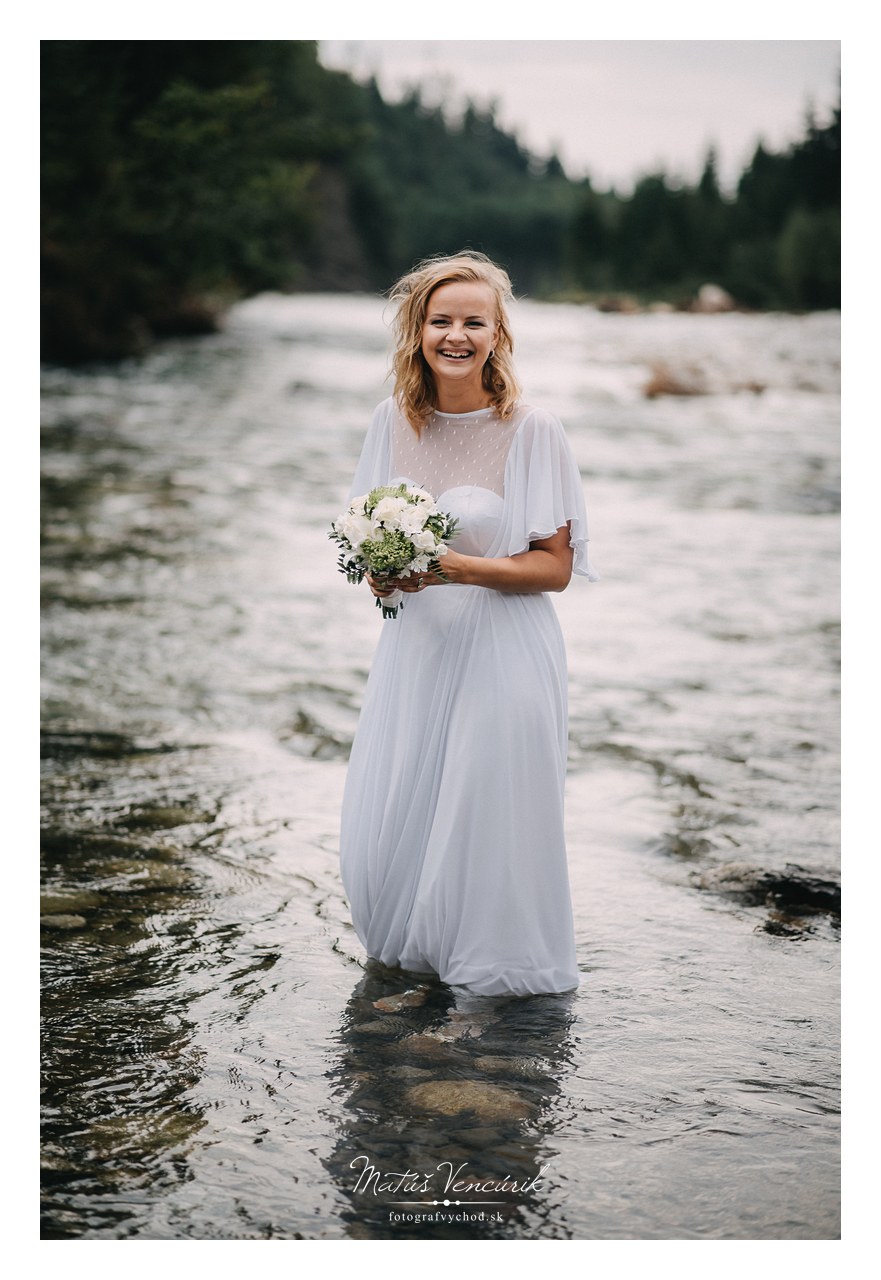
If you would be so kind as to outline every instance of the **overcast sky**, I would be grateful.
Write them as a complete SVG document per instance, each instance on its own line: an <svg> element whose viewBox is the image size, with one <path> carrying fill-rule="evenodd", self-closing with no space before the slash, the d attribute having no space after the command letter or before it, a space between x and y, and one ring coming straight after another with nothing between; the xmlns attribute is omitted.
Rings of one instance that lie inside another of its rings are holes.
<svg viewBox="0 0 881 1280"><path fill-rule="evenodd" d="M571 177L589 175L597 187L629 188L634 178L660 167L691 182L699 174L708 146L716 145L723 181L735 181L761 137L773 149L800 138L806 111L811 105L822 122L838 99L840 43L826 40L599 41L520 40L499 41L389 40L320 42L320 56L325 65L349 71L361 80L375 74L384 96L394 99L418 82L429 101L446 101L454 111L468 98L484 105L495 99L499 124L514 131L528 149L544 157L556 150Z"/></svg>

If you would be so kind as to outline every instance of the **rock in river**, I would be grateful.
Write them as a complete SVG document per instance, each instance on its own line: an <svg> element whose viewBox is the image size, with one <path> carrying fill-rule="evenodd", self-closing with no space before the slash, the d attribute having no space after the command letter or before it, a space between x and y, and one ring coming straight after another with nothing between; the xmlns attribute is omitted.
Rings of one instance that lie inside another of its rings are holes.
<svg viewBox="0 0 881 1280"><path fill-rule="evenodd" d="M428 997L428 987L418 987L403 992L380 998L372 1002L374 1008L384 1012L395 1012L405 1008L414 1008L424 1005Z"/></svg>
<svg viewBox="0 0 881 1280"><path fill-rule="evenodd" d="M472 1111L481 1119L488 1121L525 1119L532 1114L533 1108L513 1090L497 1085L475 1081L459 1080L434 1080L407 1088L405 1096L408 1102L418 1109L453 1116Z"/></svg>
<svg viewBox="0 0 881 1280"><path fill-rule="evenodd" d="M83 916L76 914L43 914L40 920L41 928L57 930L71 930L84 927L87 922Z"/></svg>

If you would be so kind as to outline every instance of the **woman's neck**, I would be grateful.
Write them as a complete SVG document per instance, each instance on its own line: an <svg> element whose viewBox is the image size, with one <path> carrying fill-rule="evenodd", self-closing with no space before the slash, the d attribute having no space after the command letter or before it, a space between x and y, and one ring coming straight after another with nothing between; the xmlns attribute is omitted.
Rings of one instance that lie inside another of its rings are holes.
<svg viewBox="0 0 881 1280"><path fill-rule="evenodd" d="M492 399L482 386L475 388L462 387L437 388L437 400L436 407L439 412L452 414L473 412L490 407L492 403Z"/></svg>

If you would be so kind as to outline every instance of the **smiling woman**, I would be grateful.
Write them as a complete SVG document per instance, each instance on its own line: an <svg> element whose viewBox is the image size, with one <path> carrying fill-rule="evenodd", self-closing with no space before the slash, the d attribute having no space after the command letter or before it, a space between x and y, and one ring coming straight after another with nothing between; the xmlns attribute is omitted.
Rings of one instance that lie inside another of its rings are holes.
<svg viewBox="0 0 881 1280"><path fill-rule="evenodd" d="M493 405L504 420L510 417L522 393L512 364L513 342L504 304L511 287L508 275L483 255L465 252L452 259L438 258L403 277L391 290L391 300L399 305L394 323L396 346L393 361L396 388L395 397L417 438L432 411L457 412Z"/></svg>
<svg viewBox="0 0 881 1280"><path fill-rule="evenodd" d="M578 984L563 824L563 792L567 753L567 671L562 635L548 592L564 590L573 572L593 579L586 555L587 530L580 476L562 427L553 415L521 403L511 360L513 344L504 307L511 286L505 273L480 254L462 254L425 263L396 285L396 394L376 409L349 497L401 480L426 490L459 521L460 530L438 569L414 578L368 582L377 598L399 588L407 597L401 617L383 625L349 765L341 823L341 870L356 930L370 957L486 995L566 992Z"/></svg>

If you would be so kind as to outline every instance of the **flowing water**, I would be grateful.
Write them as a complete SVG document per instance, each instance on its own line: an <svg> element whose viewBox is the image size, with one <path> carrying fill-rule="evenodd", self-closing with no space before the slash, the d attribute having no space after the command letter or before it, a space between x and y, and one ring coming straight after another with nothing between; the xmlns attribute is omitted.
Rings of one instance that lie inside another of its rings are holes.
<svg viewBox="0 0 881 1280"><path fill-rule="evenodd" d="M341 508L372 406L387 393L387 332L381 303L368 297L263 297L237 307L220 335L165 343L140 361L73 372L49 367L44 374L44 1235L58 1239L830 1239L838 1236L837 578L838 315L612 316L569 305L516 304L514 321L528 397L562 416L584 475L600 584L575 581L556 601L570 660L569 850L582 985L568 996L478 1000L366 962L349 920L337 870L338 813L350 742L381 620L368 595L339 576L326 526ZM646 396L646 385L662 376L699 394Z"/></svg>

